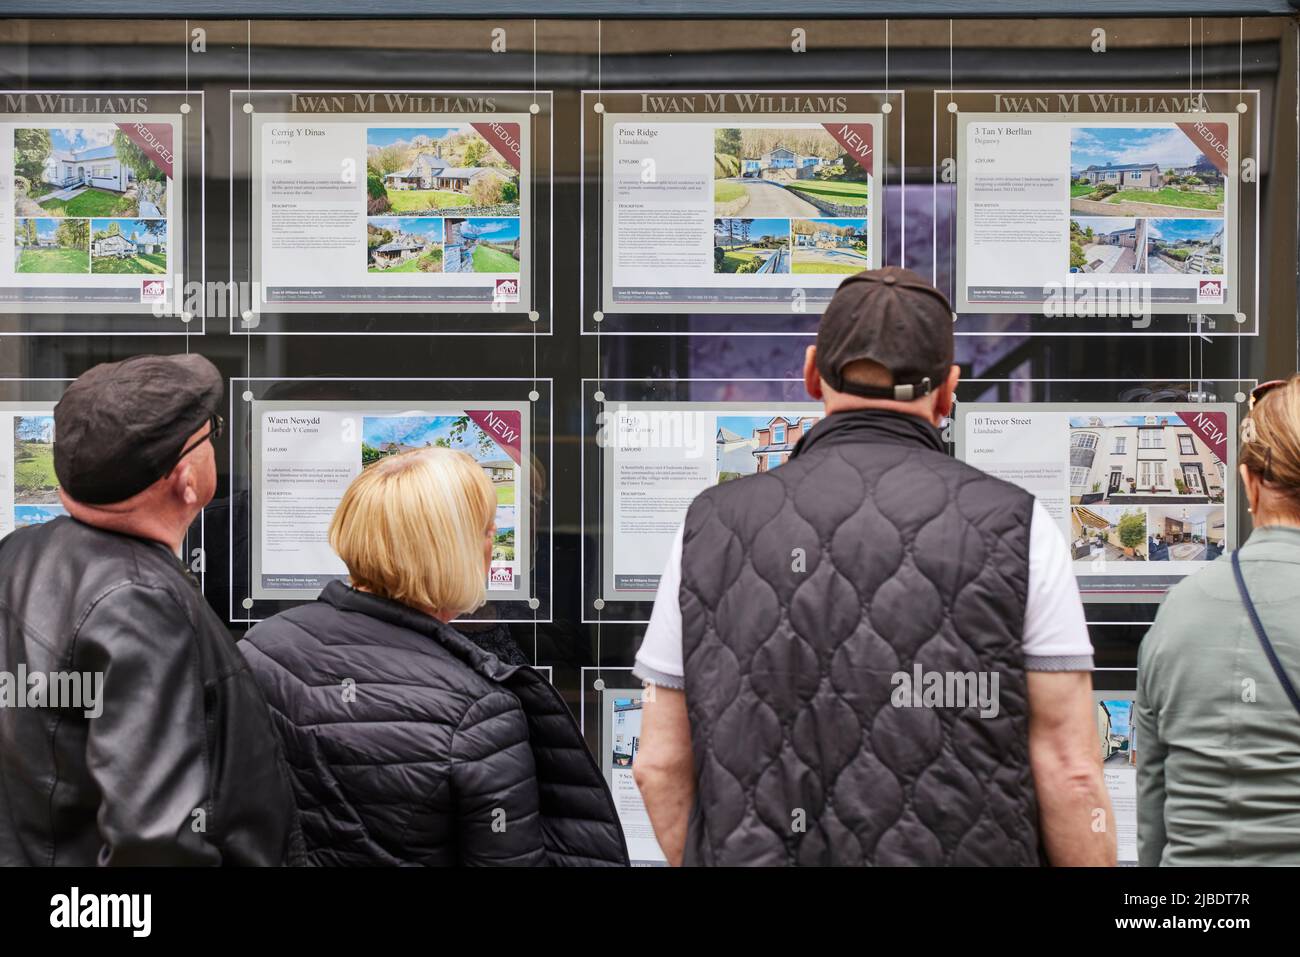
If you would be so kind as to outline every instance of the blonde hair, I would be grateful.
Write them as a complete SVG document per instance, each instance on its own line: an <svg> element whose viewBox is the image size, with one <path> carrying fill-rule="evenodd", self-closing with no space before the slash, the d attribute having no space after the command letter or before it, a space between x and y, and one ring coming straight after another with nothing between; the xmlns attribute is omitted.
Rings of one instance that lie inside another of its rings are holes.
<svg viewBox="0 0 1300 957"><path fill-rule="evenodd" d="M459 614L479 608L486 599L485 536L495 517L496 495L483 469L467 453L434 447L386 457L364 469L346 490L329 527L329 543L347 567L354 586L405 604Z"/></svg>
<svg viewBox="0 0 1300 957"><path fill-rule="evenodd" d="M1263 394L1241 425L1240 462L1269 486L1287 499L1292 511L1300 515L1300 374L1292 376L1286 383Z"/></svg>

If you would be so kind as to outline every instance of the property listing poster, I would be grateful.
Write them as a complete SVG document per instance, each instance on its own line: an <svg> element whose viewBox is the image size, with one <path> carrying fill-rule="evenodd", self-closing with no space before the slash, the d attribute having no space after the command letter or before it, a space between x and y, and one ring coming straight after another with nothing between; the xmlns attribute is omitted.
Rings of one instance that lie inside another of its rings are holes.
<svg viewBox="0 0 1300 957"><path fill-rule="evenodd" d="M0 95L0 312L145 312L167 310L173 285L181 272L184 213L182 206L183 156L182 95L143 93L53 93L21 92Z"/></svg>
<svg viewBox="0 0 1300 957"><path fill-rule="evenodd" d="M310 600L330 581L347 579L346 567L328 545L328 526L349 483L365 468L388 456L420 448L439 447L464 451L476 460L489 478L496 495L495 537L487 583L489 601L528 600L531 436L526 402L408 403L386 402L351 403L274 400L253 402L253 522L253 599Z"/></svg>
<svg viewBox="0 0 1300 957"><path fill-rule="evenodd" d="M1238 309L1238 113L1207 113L1198 94L1128 96L1078 92L993 96L998 113L960 112L957 117L958 201L957 311L972 313L1093 309L1098 316L1124 312L1173 313L1232 313Z"/></svg>
<svg viewBox="0 0 1300 957"><path fill-rule="evenodd" d="M280 312L332 312L475 311L529 312L531 275L530 172L532 168L530 95L505 93L306 92L251 94L251 127L253 272L262 308Z"/></svg>
<svg viewBox="0 0 1300 957"><path fill-rule="evenodd" d="M20 404L0 403L0 432L3 436L0 446L0 538L23 526L42 524L66 513L60 502L53 460L54 423L53 414L54 402Z"/></svg>
<svg viewBox="0 0 1300 957"><path fill-rule="evenodd" d="M633 777L633 767L640 745L643 689L606 689L601 692L603 743L602 764L627 845L631 862L635 866L666 866L666 858L657 842L642 797Z"/></svg>
<svg viewBox="0 0 1300 957"><path fill-rule="evenodd" d="M1057 523L1069 547L1081 595L1085 601L1159 602L1169 587L1236 546L1235 507L1235 461L1236 409L1231 403L1030 403L958 405L955 451L961 460L1031 491Z"/></svg>
<svg viewBox="0 0 1300 957"><path fill-rule="evenodd" d="M845 93L642 93L603 94L603 309L612 312L658 312L689 308L692 312L745 313L820 312L845 276L881 264L881 179L884 123L877 96Z"/></svg>
<svg viewBox="0 0 1300 957"><path fill-rule="evenodd" d="M605 404L600 439L605 455L604 587L606 599L652 600L676 534L694 497L712 485L777 468L788 460L799 439L822 417L822 406L816 403L760 404L755 403L613 402Z"/></svg>
<svg viewBox="0 0 1300 957"><path fill-rule="evenodd" d="M1105 786L1111 800L1117 830L1118 862L1122 865L1136 865L1138 860L1137 843L1137 811L1136 780L1138 748L1134 717L1135 699L1132 691L1093 691L1093 697Z"/></svg>

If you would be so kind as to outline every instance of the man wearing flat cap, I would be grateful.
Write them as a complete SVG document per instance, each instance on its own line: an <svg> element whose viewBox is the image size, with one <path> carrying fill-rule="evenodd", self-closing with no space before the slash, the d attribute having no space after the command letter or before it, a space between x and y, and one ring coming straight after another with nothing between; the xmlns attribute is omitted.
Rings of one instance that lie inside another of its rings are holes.
<svg viewBox="0 0 1300 957"><path fill-rule="evenodd" d="M186 531L216 490L214 445L221 429L222 381L216 367L199 355L138 357L94 367L69 386L54 412L54 466L67 516L16 531L0 542L0 672L79 677L82 700L75 704L27 692L24 707L0 706L0 865L235 865L296 863L302 850L291 789L267 707L228 631L210 609L180 556Z"/></svg>
<svg viewBox="0 0 1300 957"><path fill-rule="evenodd" d="M991 865L1114 864L1116 831L1102 775L1091 694L1092 650L1066 547L1053 519L1029 493L949 457L938 427L952 409L959 372L953 361L952 310L942 294L908 270L886 267L846 278L829 305L803 363L806 389L826 410L779 467L707 489L692 502L663 576L633 673L647 683L635 775L658 840L670 863L705 865Z"/></svg>

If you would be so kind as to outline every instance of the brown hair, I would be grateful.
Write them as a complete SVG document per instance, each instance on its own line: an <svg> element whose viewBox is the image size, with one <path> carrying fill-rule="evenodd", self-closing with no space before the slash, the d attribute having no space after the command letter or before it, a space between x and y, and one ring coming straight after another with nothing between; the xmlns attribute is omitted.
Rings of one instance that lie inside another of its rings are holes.
<svg viewBox="0 0 1300 957"><path fill-rule="evenodd" d="M431 447L386 457L368 467L349 485L329 525L329 543L347 566L353 585L408 605L462 614L482 606L486 595L485 536L495 517L496 495L483 469L465 452Z"/></svg>
<svg viewBox="0 0 1300 957"><path fill-rule="evenodd" d="M1292 510L1300 514L1300 373L1262 395L1241 425L1240 462L1266 483L1269 488L1286 497Z"/></svg>

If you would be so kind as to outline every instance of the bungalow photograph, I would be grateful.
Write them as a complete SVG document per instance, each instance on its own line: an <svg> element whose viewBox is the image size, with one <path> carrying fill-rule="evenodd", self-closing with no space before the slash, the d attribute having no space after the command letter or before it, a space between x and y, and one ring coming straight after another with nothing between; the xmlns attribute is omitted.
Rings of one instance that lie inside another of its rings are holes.
<svg viewBox="0 0 1300 957"><path fill-rule="evenodd" d="M16 273L71 274L85 274L89 272L89 248L90 222L84 219L54 218L28 218L15 220L14 269Z"/></svg>
<svg viewBox="0 0 1300 957"><path fill-rule="evenodd" d="M785 219L726 218L714 220L714 272L729 274L790 274L790 221Z"/></svg>
<svg viewBox="0 0 1300 957"><path fill-rule="evenodd" d="M92 219L90 227L90 272L101 274L165 274L167 270L167 220L125 219Z"/></svg>
<svg viewBox="0 0 1300 957"><path fill-rule="evenodd" d="M1223 177L1209 174L1203 167L1212 165L1194 141L1174 123L1137 126L1072 127L1070 145L1070 210L1077 214L1139 218L1169 216L1176 210L1178 216L1214 219L1223 217L1224 187Z"/></svg>
<svg viewBox="0 0 1300 957"><path fill-rule="evenodd" d="M796 127L719 127L714 130L714 183L715 217L722 218L741 216L760 218L780 218L828 216L862 217L868 213L869 173L848 156L844 149L819 123Z"/></svg>
<svg viewBox="0 0 1300 957"><path fill-rule="evenodd" d="M1224 271L1223 241L1224 225L1222 220L1186 219L1153 219L1148 222L1147 241L1149 249L1146 272L1151 273L1175 273L1201 275L1222 275Z"/></svg>
<svg viewBox="0 0 1300 957"><path fill-rule="evenodd" d="M367 271L371 273L441 273L443 268L443 219L434 217L370 217L367 221Z"/></svg>
<svg viewBox="0 0 1300 957"><path fill-rule="evenodd" d="M520 222L518 218L502 217L483 218L450 218L444 221L444 272L518 274L520 270Z"/></svg>
<svg viewBox="0 0 1300 957"><path fill-rule="evenodd" d="M519 215L519 181L517 171L469 124L455 126L415 128L367 128L367 215L420 213L446 209L462 209L464 213Z"/></svg>
<svg viewBox="0 0 1300 957"><path fill-rule="evenodd" d="M816 218L791 220L791 228L794 244L792 271L797 274L848 274L871 268L870 239L867 218Z"/></svg>
<svg viewBox="0 0 1300 957"><path fill-rule="evenodd" d="M84 218L103 217L162 217L166 215L166 177L147 154L113 124L101 124L72 128L19 128L14 131L15 210L17 215Z"/></svg>
<svg viewBox="0 0 1300 957"><path fill-rule="evenodd" d="M1070 218L1069 233L1069 271L1073 273L1140 274L1145 272L1148 250L1147 237L1147 221L1114 217L1076 217Z"/></svg>
<svg viewBox="0 0 1300 957"><path fill-rule="evenodd" d="M717 420L716 447L716 464L719 483L750 475L769 471L787 462L796 443L822 417L818 414L781 413L776 415L720 415Z"/></svg>

